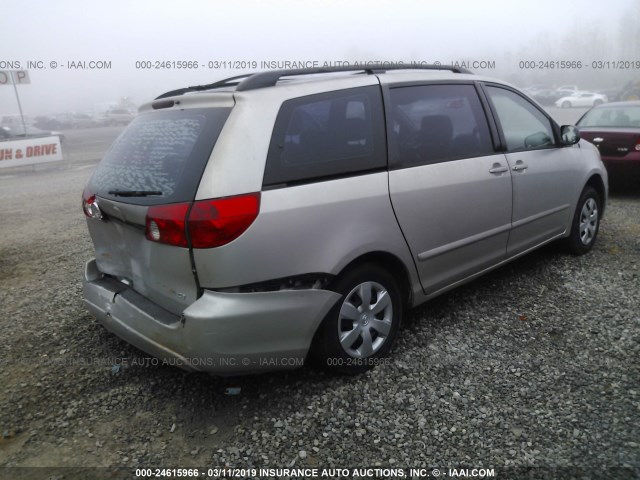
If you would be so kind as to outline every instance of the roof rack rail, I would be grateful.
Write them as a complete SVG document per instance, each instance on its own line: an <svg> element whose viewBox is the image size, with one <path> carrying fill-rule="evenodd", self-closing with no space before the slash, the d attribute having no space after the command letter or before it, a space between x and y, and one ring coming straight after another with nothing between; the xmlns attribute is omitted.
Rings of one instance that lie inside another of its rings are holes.
<svg viewBox="0 0 640 480"><path fill-rule="evenodd" d="M204 85L192 86L166 92L155 98L157 100L168 97L182 95L186 93L199 91L208 90L230 86L235 86L240 84L241 80L254 75L253 73L249 73L224 79L213 83Z"/></svg>
<svg viewBox="0 0 640 480"><path fill-rule="evenodd" d="M232 77L209 84L187 87L166 92L159 96L155 100L182 95L186 93L208 90L225 87L236 86L236 91L244 91L258 89L276 85L279 80L283 77L341 72L362 72L368 74L384 73L390 70L448 70L454 73L471 74L473 73L465 68L449 65L408 65L395 65L379 67L374 66L368 67L347 66L276 70L245 74Z"/></svg>
<svg viewBox="0 0 640 480"><path fill-rule="evenodd" d="M345 66L322 68L294 69L259 72L249 76L236 87L236 91L244 91L257 89L271 86L275 86L281 77L303 75L355 71L362 71L367 74L384 73L390 70L448 70L455 73L473 74L468 70L460 67L448 65L416 65L409 64L405 65L398 65L375 67L376 66L367 67Z"/></svg>

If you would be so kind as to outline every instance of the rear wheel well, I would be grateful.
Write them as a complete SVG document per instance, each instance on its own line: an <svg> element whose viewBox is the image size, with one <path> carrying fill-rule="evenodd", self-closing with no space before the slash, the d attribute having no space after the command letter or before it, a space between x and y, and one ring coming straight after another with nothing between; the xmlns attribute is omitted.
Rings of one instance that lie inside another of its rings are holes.
<svg viewBox="0 0 640 480"><path fill-rule="evenodd" d="M590 186L595 189L598 194L600 198L601 205L601 209L600 218L602 218L605 208L605 188L604 183L600 175L594 174L589 179L586 184L586 186Z"/></svg>
<svg viewBox="0 0 640 480"><path fill-rule="evenodd" d="M402 295L404 304L410 306L412 299L412 293L410 277L406 267L402 261L394 255L387 252L378 251L365 254L355 259L343 268L336 278L340 277L350 270L357 268L365 264L374 264L390 272L397 281Z"/></svg>

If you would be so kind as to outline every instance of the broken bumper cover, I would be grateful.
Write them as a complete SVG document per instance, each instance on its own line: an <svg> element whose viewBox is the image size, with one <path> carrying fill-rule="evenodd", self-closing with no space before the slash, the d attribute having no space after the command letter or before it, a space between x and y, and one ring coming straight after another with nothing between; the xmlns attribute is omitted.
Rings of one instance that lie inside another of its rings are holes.
<svg viewBox="0 0 640 480"><path fill-rule="evenodd" d="M95 260L90 260L85 267L83 287L85 304L102 325L129 343L170 365L175 365L186 370L204 371L222 375L229 375L295 368L302 366L315 332L324 317L341 296L337 293L325 290L294 290L257 293L223 293L205 290L204 294L179 316L165 310L125 285L111 278L103 276L96 266Z"/></svg>

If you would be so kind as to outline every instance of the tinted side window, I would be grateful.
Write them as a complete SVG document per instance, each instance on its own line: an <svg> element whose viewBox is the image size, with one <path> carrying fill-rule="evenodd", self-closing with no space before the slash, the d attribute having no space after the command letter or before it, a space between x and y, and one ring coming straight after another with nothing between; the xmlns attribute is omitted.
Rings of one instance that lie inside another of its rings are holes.
<svg viewBox="0 0 640 480"><path fill-rule="evenodd" d="M390 89L392 128L390 134L391 149L399 158L401 166L411 166L435 163L449 160L494 154L493 147L485 115L475 89L473 85L427 85L396 88Z"/></svg>
<svg viewBox="0 0 640 480"><path fill-rule="evenodd" d="M319 179L344 174L386 167L386 147L381 96L379 88L374 86L339 91L293 99L283 103L277 118L269 150L263 185L270 185Z"/></svg>
<svg viewBox="0 0 640 480"><path fill-rule="evenodd" d="M498 117L509 151L532 149L554 145L554 137L551 124L545 115L529 102L515 93L505 89L496 87L487 87L487 91Z"/></svg>

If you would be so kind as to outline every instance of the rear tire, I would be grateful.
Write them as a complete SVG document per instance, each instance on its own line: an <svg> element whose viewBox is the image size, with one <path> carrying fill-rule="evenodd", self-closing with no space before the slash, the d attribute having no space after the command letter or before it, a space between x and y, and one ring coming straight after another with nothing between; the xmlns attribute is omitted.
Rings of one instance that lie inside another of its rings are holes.
<svg viewBox="0 0 640 480"><path fill-rule="evenodd" d="M388 356L396 337L403 311L402 297L396 280L389 272L374 264L364 264L339 276L331 289L343 295L327 315L316 333L311 351L311 358L317 366L337 373L353 375L365 372L381 362L382 358Z"/></svg>
<svg viewBox="0 0 640 480"><path fill-rule="evenodd" d="M571 106L571 102L567 101L564 101L562 104L562 108L570 108Z"/></svg>
<svg viewBox="0 0 640 480"><path fill-rule="evenodd" d="M590 186L586 186L581 195L577 205L573 220L569 237L565 239L565 243L570 253L577 255L581 255L585 254L591 250L595 244L600 225L601 203L600 197L596 190Z"/></svg>
<svg viewBox="0 0 640 480"><path fill-rule="evenodd" d="M603 102L603 101L598 99L596 101L595 99L593 106L598 106L604 103Z"/></svg>

